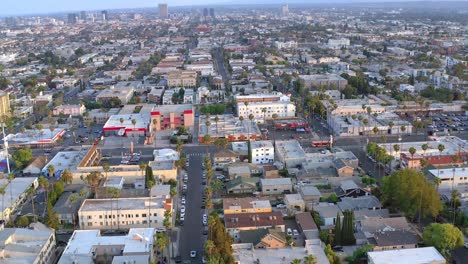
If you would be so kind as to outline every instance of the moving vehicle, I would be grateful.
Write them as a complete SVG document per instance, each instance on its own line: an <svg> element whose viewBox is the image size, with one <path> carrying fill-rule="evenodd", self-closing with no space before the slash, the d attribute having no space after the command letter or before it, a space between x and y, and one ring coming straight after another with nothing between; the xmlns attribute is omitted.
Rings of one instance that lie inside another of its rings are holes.
<svg viewBox="0 0 468 264"><path fill-rule="evenodd" d="M191 258L195 258L196 256L196 252L197 251L194 250L190 251L190 256Z"/></svg>

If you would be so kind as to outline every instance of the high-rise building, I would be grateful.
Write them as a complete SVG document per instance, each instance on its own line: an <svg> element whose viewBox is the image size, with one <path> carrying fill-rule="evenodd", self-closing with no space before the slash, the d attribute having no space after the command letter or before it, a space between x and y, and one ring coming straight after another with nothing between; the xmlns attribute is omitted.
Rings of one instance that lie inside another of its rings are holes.
<svg viewBox="0 0 468 264"><path fill-rule="evenodd" d="M77 14L71 13L69 14L68 15L68 23L71 24L76 24L77 22L77 16L78 18Z"/></svg>
<svg viewBox="0 0 468 264"><path fill-rule="evenodd" d="M88 20L87 19L87 15L86 11L81 11L80 14L80 19L84 21Z"/></svg>
<svg viewBox="0 0 468 264"><path fill-rule="evenodd" d="M11 110L10 105L9 94L5 92L1 91L0 92L0 116L5 116L3 115L10 116L11 114Z"/></svg>
<svg viewBox="0 0 468 264"><path fill-rule="evenodd" d="M210 8L209 11L211 17L214 18L215 17L215 13L214 8Z"/></svg>
<svg viewBox="0 0 468 264"><path fill-rule="evenodd" d="M208 8L204 8L203 11L203 16L206 17L208 16Z"/></svg>
<svg viewBox="0 0 468 264"><path fill-rule="evenodd" d="M102 16L102 20L105 21L109 20L108 19L108 11L105 10L101 12Z"/></svg>
<svg viewBox="0 0 468 264"><path fill-rule="evenodd" d="M162 18L168 18L169 13L168 12L168 5L166 4L159 4L159 17Z"/></svg>
<svg viewBox="0 0 468 264"><path fill-rule="evenodd" d="M289 9L288 4L284 4L286 5L283 5L281 11L282 11L282 15L285 16L289 15Z"/></svg>

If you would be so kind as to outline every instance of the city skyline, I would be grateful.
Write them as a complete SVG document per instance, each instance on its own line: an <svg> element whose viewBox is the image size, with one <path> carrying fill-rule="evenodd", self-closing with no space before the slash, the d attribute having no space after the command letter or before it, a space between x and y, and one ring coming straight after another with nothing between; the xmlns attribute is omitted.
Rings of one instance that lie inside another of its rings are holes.
<svg viewBox="0 0 468 264"><path fill-rule="evenodd" d="M46 0L39 2L32 0L21 0L19 5L18 1L6 0L1 5L0 16L28 15L58 13L77 12L82 10L91 11L95 11L103 9L122 9L145 8L157 8L158 4L167 3L169 7L193 6L216 5L244 5L267 4L277 5L286 4L309 4L332 3L381 3L400 2L404 3L411 2L424 2L426 1L382 0L352 0L348 1L342 0L334 0L330 1L318 0L309 1L301 0L262 0L254 3L242 0L237 1L229 0L205 0L195 3L193 1L185 0L165 1L143 0L135 0L131 1L123 0L103 0L98 2L90 0L84 0L79 2L65 2L58 0ZM467 2L468 0L441 0L445 2Z"/></svg>

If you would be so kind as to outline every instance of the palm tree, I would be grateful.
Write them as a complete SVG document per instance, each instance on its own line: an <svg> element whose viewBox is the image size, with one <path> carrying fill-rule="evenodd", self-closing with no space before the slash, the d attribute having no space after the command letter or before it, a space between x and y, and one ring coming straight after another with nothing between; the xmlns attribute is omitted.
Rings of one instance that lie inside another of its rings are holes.
<svg viewBox="0 0 468 264"><path fill-rule="evenodd" d="M416 154L416 149L414 147L410 147L408 151L409 151L410 154L412 159L413 159L415 152Z"/></svg>
<svg viewBox="0 0 468 264"><path fill-rule="evenodd" d="M161 256L163 256L163 253L166 248L169 244L169 240L168 236L164 233L156 233L156 239L155 237L156 243L157 248L159 248L161 252Z"/></svg>
<svg viewBox="0 0 468 264"><path fill-rule="evenodd" d="M145 171L147 164L143 163L145 162L140 162L139 164L139 168L142 174L143 177L143 172Z"/></svg>
<svg viewBox="0 0 468 264"><path fill-rule="evenodd" d="M376 136L379 132L379 129L376 127L375 128L374 126L373 131Z"/></svg>
<svg viewBox="0 0 468 264"><path fill-rule="evenodd" d="M424 155L423 153L424 157L428 148L429 147L427 143L421 145L421 150L422 148Z"/></svg>
<svg viewBox="0 0 468 264"><path fill-rule="evenodd" d="M69 171L71 170L65 169L62 174L61 177L62 182L66 184L71 184L73 180L73 176L71 172Z"/></svg>
<svg viewBox="0 0 468 264"><path fill-rule="evenodd" d="M297 259L293 259L291 262L291 264L301 264L301 260L296 258Z"/></svg>
<svg viewBox="0 0 468 264"><path fill-rule="evenodd" d="M106 178L108 177L108 173L110 170L110 165L108 163L104 163L102 166L103 170L105 173Z"/></svg>
<svg viewBox="0 0 468 264"><path fill-rule="evenodd" d="M316 257L312 255L308 255L304 257L304 264L316 264L317 262L316 258L314 258Z"/></svg>
<svg viewBox="0 0 468 264"><path fill-rule="evenodd" d="M98 190L100 183L100 182L103 177L103 176L100 172L96 171L94 171L85 176L84 178L82 175L81 179L90 186L93 190L95 197L96 199L98 195Z"/></svg>
<svg viewBox="0 0 468 264"><path fill-rule="evenodd" d="M55 175L55 167L53 165L49 165L47 168L49 178L50 177L54 177Z"/></svg>
<svg viewBox="0 0 468 264"><path fill-rule="evenodd" d="M30 187L27 192L28 198L29 196L31 200L32 212L34 219L36 219L35 209L34 204L34 199L35 191L36 191L34 187Z"/></svg>
<svg viewBox="0 0 468 264"><path fill-rule="evenodd" d="M392 121L390 121L388 125L390 129L390 133L393 134L392 129L394 126L394 122Z"/></svg>
<svg viewBox="0 0 468 264"><path fill-rule="evenodd" d="M122 126L123 126L124 120L124 118L120 118L119 121L121 125ZM121 143L123 149L123 136L122 134Z"/></svg>
<svg viewBox="0 0 468 264"><path fill-rule="evenodd" d="M42 132L43 126L40 124L36 124L36 126L35 126L39 133L39 137L41 140L42 136Z"/></svg>
<svg viewBox="0 0 468 264"><path fill-rule="evenodd" d="M110 219L111 225L111 231L113 228L113 201L115 197L116 199L116 193L120 193L120 190L114 187L109 187L107 190L107 194L110 195L111 199L111 221ZM117 214L118 216L118 213Z"/></svg>
<svg viewBox="0 0 468 264"><path fill-rule="evenodd" d="M216 131L218 134L218 124L219 120L220 120L218 116L216 115L214 119L216 126Z"/></svg>
<svg viewBox="0 0 468 264"><path fill-rule="evenodd" d="M10 199L11 207L11 211L13 211L13 204L12 187L12 182L14 179L14 174L10 173L7 178L8 182L8 184L10 187ZM10 217L11 219L11 215L10 213Z"/></svg>
<svg viewBox="0 0 468 264"><path fill-rule="evenodd" d="M47 204L48 197L48 193L49 183L48 179L41 175L38 179L39 186L43 189L44 189L46 193L45 197L46 203Z"/></svg>
<svg viewBox="0 0 468 264"><path fill-rule="evenodd" d="M72 194L69 199L70 199L70 208L77 200L77 196L76 194ZM72 213L72 224L74 228L75 226L75 220L74 213Z"/></svg>
<svg viewBox="0 0 468 264"><path fill-rule="evenodd" d="M397 156L398 154L398 153L400 150L400 145L396 144L395 145L394 143L393 148L396 153ZM401 159L402 158L398 157L399 159L400 167L401 169Z"/></svg>
<svg viewBox="0 0 468 264"><path fill-rule="evenodd" d="M254 115L253 114L249 114L249 116L248 117L251 122L251 125L253 124ZM251 136L250 135L250 128L251 126L248 126L248 133L249 139L249 141Z"/></svg>
<svg viewBox="0 0 468 264"><path fill-rule="evenodd" d="M406 126L402 125L400 128L400 131L404 133L406 130Z"/></svg>
<svg viewBox="0 0 468 264"><path fill-rule="evenodd" d="M275 113L272 115L273 123L275 123L275 121L278 117L279 116ZM273 124L273 128L272 132L273 136L273 140L275 143L275 129L274 125L276 124Z"/></svg>
<svg viewBox="0 0 468 264"><path fill-rule="evenodd" d="M263 114L264 120L263 119L264 123L263 121L264 125L266 122L266 116L267 108L265 107L264 106L261 110Z"/></svg>
<svg viewBox="0 0 468 264"><path fill-rule="evenodd" d="M205 123L205 124L207 128L207 135L210 135L210 130L211 122L207 120Z"/></svg>

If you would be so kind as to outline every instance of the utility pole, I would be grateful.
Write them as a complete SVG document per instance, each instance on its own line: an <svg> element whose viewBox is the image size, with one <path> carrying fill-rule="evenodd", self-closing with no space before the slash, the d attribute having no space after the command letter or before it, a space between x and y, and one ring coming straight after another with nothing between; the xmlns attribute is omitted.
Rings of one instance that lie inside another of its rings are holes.
<svg viewBox="0 0 468 264"><path fill-rule="evenodd" d="M6 157L7 166L8 174L10 174L11 173L9 161L8 146L8 141L6 137L5 130L5 124L6 123L2 122L2 131L4 144L4 148Z"/></svg>

